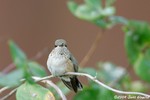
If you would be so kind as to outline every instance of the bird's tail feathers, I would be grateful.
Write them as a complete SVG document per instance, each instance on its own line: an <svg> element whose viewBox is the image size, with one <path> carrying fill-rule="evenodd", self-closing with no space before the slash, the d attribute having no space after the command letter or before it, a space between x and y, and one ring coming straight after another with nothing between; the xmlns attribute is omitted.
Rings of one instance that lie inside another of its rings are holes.
<svg viewBox="0 0 150 100"><path fill-rule="evenodd" d="M76 93L78 90L82 90L83 86L82 85L77 78L78 77L72 77L72 79L71 77L69 81L67 81L63 79L61 79L66 86L71 90L74 90Z"/></svg>

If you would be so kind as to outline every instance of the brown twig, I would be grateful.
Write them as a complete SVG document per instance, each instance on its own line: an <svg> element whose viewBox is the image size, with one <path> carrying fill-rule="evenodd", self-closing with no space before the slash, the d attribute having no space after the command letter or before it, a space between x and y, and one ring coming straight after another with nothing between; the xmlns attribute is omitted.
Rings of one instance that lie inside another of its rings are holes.
<svg viewBox="0 0 150 100"><path fill-rule="evenodd" d="M11 92L4 96L5 97L0 98L0 100L5 100L15 93L17 89L18 88L16 88L11 91Z"/></svg>
<svg viewBox="0 0 150 100"><path fill-rule="evenodd" d="M1 88L0 90L0 94L4 91L10 88L6 86L6 87Z"/></svg>
<svg viewBox="0 0 150 100"><path fill-rule="evenodd" d="M82 60L80 64L81 67L82 65L82 67L86 65L86 64L94 53L97 47L101 37L104 32L103 30L102 32L97 34L95 39L89 50Z"/></svg>
<svg viewBox="0 0 150 100"><path fill-rule="evenodd" d="M15 68L15 67L14 63L9 64L6 68L5 66L5 69L2 70L2 74L6 74L7 73L14 68Z"/></svg>
<svg viewBox="0 0 150 100"><path fill-rule="evenodd" d="M32 60L37 60L41 58L44 54L48 53L48 47L45 47L45 48L38 52L35 56L30 59Z"/></svg>

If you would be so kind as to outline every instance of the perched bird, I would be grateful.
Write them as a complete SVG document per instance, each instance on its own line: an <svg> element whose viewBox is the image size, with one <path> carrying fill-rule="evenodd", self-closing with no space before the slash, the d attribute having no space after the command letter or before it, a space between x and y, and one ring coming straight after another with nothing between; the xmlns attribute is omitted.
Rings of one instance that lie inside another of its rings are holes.
<svg viewBox="0 0 150 100"><path fill-rule="evenodd" d="M74 57L67 48L67 44L65 40L63 39L57 39L55 42L55 47L51 52L49 55L47 62L47 66L52 75L59 77L63 82L69 89L74 90L74 92L77 92L78 90L82 90L82 85L77 78L77 76L71 75L64 76L65 73L68 72L78 72L78 64L75 58Z"/></svg>

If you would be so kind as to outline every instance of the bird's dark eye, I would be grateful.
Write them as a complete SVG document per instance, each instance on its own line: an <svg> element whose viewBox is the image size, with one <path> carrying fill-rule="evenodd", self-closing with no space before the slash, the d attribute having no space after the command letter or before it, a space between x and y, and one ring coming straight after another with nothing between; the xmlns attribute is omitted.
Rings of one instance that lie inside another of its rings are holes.
<svg viewBox="0 0 150 100"><path fill-rule="evenodd" d="M67 45L64 46L67 47Z"/></svg>
<svg viewBox="0 0 150 100"><path fill-rule="evenodd" d="M57 45L54 46L57 47Z"/></svg>

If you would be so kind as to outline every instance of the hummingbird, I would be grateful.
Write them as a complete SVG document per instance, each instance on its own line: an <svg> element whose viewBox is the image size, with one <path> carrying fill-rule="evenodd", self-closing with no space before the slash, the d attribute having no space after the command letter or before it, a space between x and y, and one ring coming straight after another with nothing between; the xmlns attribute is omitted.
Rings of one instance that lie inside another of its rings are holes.
<svg viewBox="0 0 150 100"><path fill-rule="evenodd" d="M68 49L67 46L67 42L63 39L57 39L55 42L55 46L53 50L51 52L48 57L47 64L48 69L51 73L54 76L59 77L62 81L69 89L75 91L73 92L78 92L78 90L82 90L82 85L77 78L77 76L73 75L64 75L65 73L70 72L78 72L78 63L74 56L72 54Z"/></svg>

